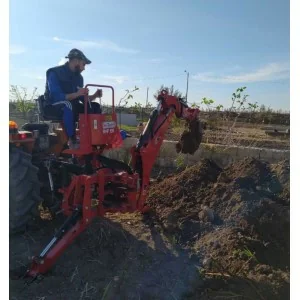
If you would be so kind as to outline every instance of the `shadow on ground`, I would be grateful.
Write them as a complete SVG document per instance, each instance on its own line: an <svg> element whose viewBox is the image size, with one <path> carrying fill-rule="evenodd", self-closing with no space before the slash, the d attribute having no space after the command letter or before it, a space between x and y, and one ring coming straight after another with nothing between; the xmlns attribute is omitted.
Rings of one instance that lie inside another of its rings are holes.
<svg viewBox="0 0 300 300"><path fill-rule="evenodd" d="M68 299L180 299L185 294L192 290L199 278L197 268L185 250L178 249L159 232L159 227L150 222L143 220L140 215L111 215L109 219L100 219L95 221L67 250L57 262L54 268L39 283L35 282L28 287L24 287L24 280L10 280L10 299L16 300L29 299L51 300ZM59 225L59 220L38 230L33 230L21 236L10 237L10 268L14 269L28 262L28 258L39 253L43 247L50 239L54 231Z"/></svg>

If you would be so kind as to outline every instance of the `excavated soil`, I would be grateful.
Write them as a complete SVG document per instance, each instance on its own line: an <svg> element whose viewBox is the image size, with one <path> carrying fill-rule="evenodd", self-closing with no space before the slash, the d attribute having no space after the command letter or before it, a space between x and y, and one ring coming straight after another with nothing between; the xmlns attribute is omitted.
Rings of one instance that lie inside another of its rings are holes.
<svg viewBox="0 0 300 300"><path fill-rule="evenodd" d="M182 134L179 141L176 145L176 149L177 153L182 152L180 153L189 154L194 154L198 149L202 140L202 129L201 124L199 120L195 119L196 120L188 121L186 123L186 127L187 127Z"/></svg>
<svg viewBox="0 0 300 300"><path fill-rule="evenodd" d="M289 161L284 161L271 165L255 159L248 158L222 169L211 160L202 160L198 164L172 175L168 169L165 174L159 172L159 180L154 180L150 188L148 203L152 208L148 214L111 214L105 218L96 220L65 252L52 269L41 282L36 282L25 288L23 279L16 279L11 271L10 288L10 300L103 299L266 299L289 299L289 210ZM10 270L15 270L28 262L28 258L39 253L63 221L59 219L50 223L42 221L23 235L10 237Z"/></svg>
<svg viewBox="0 0 300 300"><path fill-rule="evenodd" d="M289 189L289 161L284 161L275 165L270 165L259 160L248 158L233 164L222 170L213 162L209 160L204 160L180 173L174 176L170 176L162 181L152 185L148 203L154 209L156 221L160 223L167 235L183 248L188 249L198 258L201 264L200 271L201 281L193 293L189 294L188 299L244 299L289 299L289 246L290 242Z"/></svg>

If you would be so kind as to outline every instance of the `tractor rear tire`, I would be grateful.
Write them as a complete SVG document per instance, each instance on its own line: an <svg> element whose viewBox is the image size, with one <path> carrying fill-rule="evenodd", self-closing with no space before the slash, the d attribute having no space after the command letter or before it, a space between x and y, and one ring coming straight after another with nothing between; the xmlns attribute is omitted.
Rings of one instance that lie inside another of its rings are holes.
<svg viewBox="0 0 300 300"><path fill-rule="evenodd" d="M10 234L24 232L29 224L33 221L35 215L37 215L37 209L40 199L40 185L38 177L38 168L33 165L31 159L32 159L31 155L15 147L10 147L9 170L9 226Z"/></svg>

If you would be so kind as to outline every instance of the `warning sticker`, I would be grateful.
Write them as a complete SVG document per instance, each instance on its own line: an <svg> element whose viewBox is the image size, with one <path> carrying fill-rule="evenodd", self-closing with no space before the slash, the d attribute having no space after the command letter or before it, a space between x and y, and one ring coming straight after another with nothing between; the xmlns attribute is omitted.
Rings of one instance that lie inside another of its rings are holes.
<svg viewBox="0 0 300 300"><path fill-rule="evenodd" d="M103 122L103 129L114 129L116 126L116 122L112 121L108 122Z"/></svg>

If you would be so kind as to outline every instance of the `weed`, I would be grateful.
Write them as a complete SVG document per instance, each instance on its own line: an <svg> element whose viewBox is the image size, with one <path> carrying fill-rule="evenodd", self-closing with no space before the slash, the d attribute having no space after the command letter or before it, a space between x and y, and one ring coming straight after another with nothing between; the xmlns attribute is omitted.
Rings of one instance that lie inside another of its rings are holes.
<svg viewBox="0 0 300 300"><path fill-rule="evenodd" d="M237 249L233 251L233 256L241 258L245 257L249 259L254 260L256 262L258 262L257 258L255 257L255 253L252 252L249 248L245 247L243 248L245 249Z"/></svg>
<svg viewBox="0 0 300 300"><path fill-rule="evenodd" d="M109 289L111 285L111 281L112 282L111 280L105 288L101 299L101 300L105 300L107 296Z"/></svg>
<svg viewBox="0 0 300 300"><path fill-rule="evenodd" d="M257 258L255 257L255 253L251 252L251 250L249 250L246 246L242 252L250 259L250 258L257 262L258 262Z"/></svg>
<svg viewBox="0 0 300 300"><path fill-rule="evenodd" d="M176 163L177 170L183 168L185 164L185 159L183 154L179 154L176 158L175 161L175 165Z"/></svg>

